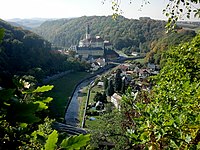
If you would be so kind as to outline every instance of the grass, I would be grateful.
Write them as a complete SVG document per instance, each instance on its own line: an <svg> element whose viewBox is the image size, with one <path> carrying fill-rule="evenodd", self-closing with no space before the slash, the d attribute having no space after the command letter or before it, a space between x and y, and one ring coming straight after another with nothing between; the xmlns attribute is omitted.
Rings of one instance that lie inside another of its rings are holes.
<svg viewBox="0 0 200 150"><path fill-rule="evenodd" d="M82 123L84 108L85 110L85 105L87 97L88 87L88 86L84 88L83 89L81 93L79 93L79 97L81 100L79 102L79 107L80 105L79 112L79 117L80 123ZM103 92L103 87L94 86L91 90L90 96L89 103L93 103L94 101L93 99L97 92L99 92L103 93L102 90ZM93 122L92 120L91 122Z"/></svg>
<svg viewBox="0 0 200 150"><path fill-rule="evenodd" d="M75 72L68 74L65 76L56 80L50 82L47 84L53 85L55 85L54 86L53 90L50 91L46 94L49 96L53 98L53 100L50 105L50 116L54 118L58 121L62 121L64 120L66 104L67 104L67 101L69 101L69 98L75 87L78 82L82 79L88 75L88 73L84 72Z"/></svg>
<svg viewBox="0 0 200 150"><path fill-rule="evenodd" d="M136 59L133 61L137 62L141 62L139 63L143 64L145 63L145 59L143 58L141 59Z"/></svg>
<svg viewBox="0 0 200 150"><path fill-rule="evenodd" d="M85 86L80 94L79 92L79 107L80 105L79 110L79 117L80 125L81 125L83 117L83 115L85 107L86 100L87 96L88 86L86 88Z"/></svg>
<svg viewBox="0 0 200 150"><path fill-rule="evenodd" d="M102 120L101 117L103 116L91 116L95 118L95 120L91 121L93 120L89 120L89 118L87 118L86 123L86 128L90 129L94 129L97 128L95 129L99 128L99 124L102 124Z"/></svg>

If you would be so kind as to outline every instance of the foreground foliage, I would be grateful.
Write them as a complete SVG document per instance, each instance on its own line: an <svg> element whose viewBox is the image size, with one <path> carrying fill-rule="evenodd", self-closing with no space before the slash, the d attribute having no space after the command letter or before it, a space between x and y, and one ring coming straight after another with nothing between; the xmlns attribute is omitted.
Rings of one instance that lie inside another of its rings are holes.
<svg viewBox="0 0 200 150"><path fill-rule="evenodd" d="M15 84L15 88L5 89L0 90L0 131L1 133L0 138L1 142L0 147L2 149L26 149L27 147L31 148L37 148L41 143L37 141L39 137L42 139L52 131L51 126L52 120L48 119L45 112L48 107L48 103L53 99L49 97L42 97L40 93L51 90L54 86L47 86L39 87L36 89L32 88L33 83L26 82L25 77L21 79L17 77L13 81Z"/></svg>
<svg viewBox="0 0 200 150"><path fill-rule="evenodd" d="M8 150L17 149L32 149L37 150L43 149L47 150L62 149L79 149L88 145L88 143L90 140L90 135L83 135L75 136L67 138L68 136L67 134L61 135L56 131L52 129L52 124L54 120L49 119L47 115L48 104L52 101L52 97L43 97L42 93L46 92L52 89L54 87L50 85L35 88L34 83L30 82L31 76L25 76L21 78L17 77L12 81L15 83L15 88L5 89L5 88L0 90L0 136L0 149ZM29 79L29 82L26 81Z"/></svg>
<svg viewBox="0 0 200 150"><path fill-rule="evenodd" d="M179 46L172 48L167 52L165 56L166 62L164 66L159 75L154 78L156 84L150 95L142 98L139 95L137 98L132 96L130 92L124 96L124 104L123 111L128 122L133 122L127 126L128 128L127 134L131 138L132 144L135 148L144 149L142 148L155 149L200 149L200 111L199 107L200 103L200 61L199 63L200 55L200 35L197 35L191 42L187 42L179 45Z"/></svg>

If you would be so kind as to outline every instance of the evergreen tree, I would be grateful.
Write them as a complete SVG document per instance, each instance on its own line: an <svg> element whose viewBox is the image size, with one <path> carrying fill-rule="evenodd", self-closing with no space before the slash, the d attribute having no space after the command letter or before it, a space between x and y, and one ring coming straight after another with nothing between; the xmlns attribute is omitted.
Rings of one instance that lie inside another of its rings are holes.
<svg viewBox="0 0 200 150"><path fill-rule="evenodd" d="M122 81L121 72L123 72L119 69L117 69L117 72L115 78L115 90L119 92L120 90L121 92L122 85Z"/></svg>
<svg viewBox="0 0 200 150"><path fill-rule="evenodd" d="M124 95L125 93L125 89L126 91L125 86L125 80L126 79L122 80L122 85L121 90Z"/></svg>
<svg viewBox="0 0 200 150"><path fill-rule="evenodd" d="M107 88L106 92L107 96L112 96L114 93L114 87L112 81L113 80L109 80L108 88Z"/></svg>
<svg viewBox="0 0 200 150"><path fill-rule="evenodd" d="M103 103L107 102L107 97L105 91L103 94L99 92L98 91L94 97L94 101L97 102L99 101Z"/></svg>
<svg viewBox="0 0 200 150"><path fill-rule="evenodd" d="M99 92L98 91L94 97L94 101L96 102L101 101L101 103L103 99L103 95Z"/></svg>
<svg viewBox="0 0 200 150"><path fill-rule="evenodd" d="M104 83L104 91L105 89L105 92L108 87L108 79L105 77L103 81Z"/></svg>
<svg viewBox="0 0 200 150"><path fill-rule="evenodd" d="M102 97L103 102L107 102L107 98L106 93L104 90Z"/></svg>

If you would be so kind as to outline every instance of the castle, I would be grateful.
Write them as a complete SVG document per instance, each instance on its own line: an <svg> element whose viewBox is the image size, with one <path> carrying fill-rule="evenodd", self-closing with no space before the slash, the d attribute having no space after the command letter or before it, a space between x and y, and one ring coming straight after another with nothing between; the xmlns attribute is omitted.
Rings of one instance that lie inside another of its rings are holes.
<svg viewBox="0 0 200 150"><path fill-rule="evenodd" d="M104 41L100 36L92 37L91 38L90 32L89 25L87 25L86 30L86 34L84 39L80 40L79 44L76 49L77 54L82 56L84 58L88 58L89 56L96 57L103 57L105 52L105 48L111 48L111 45L109 41Z"/></svg>

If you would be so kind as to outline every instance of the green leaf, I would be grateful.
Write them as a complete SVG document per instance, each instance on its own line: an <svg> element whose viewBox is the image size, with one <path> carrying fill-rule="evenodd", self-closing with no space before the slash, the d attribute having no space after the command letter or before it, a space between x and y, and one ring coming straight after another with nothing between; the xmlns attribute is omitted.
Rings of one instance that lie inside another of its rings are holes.
<svg viewBox="0 0 200 150"><path fill-rule="evenodd" d="M21 123L20 126L21 128L25 128L29 125L26 123Z"/></svg>
<svg viewBox="0 0 200 150"><path fill-rule="evenodd" d="M52 88L55 86L51 85L45 85L47 86L37 87L37 89L32 92L34 93L41 93L52 90Z"/></svg>
<svg viewBox="0 0 200 150"><path fill-rule="evenodd" d="M191 136L187 135L185 139L185 140L188 144L191 140Z"/></svg>
<svg viewBox="0 0 200 150"><path fill-rule="evenodd" d="M54 98L48 97L46 99L41 102L47 103L51 102L53 99Z"/></svg>
<svg viewBox="0 0 200 150"><path fill-rule="evenodd" d="M37 122L41 121L40 120L40 118L36 117L35 114L38 108L39 104L29 103L28 104L24 103L15 103L11 105L9 110L8 111L7 118L10 120L21 123L26 123L31 124Z"/></svg>
<svg viewBox="0 0 200 150"><path fill-rule="evenodd" d="M146 142L149 138L149 132L143 132L140 137L140 140L144 142Z"/></svg>
<svg viewBox="0 0 200 150"><path fill-rule="evenodd" d="M170 126L174 123L174 119L170 119L170 120L165 122L164 125L165 126Z"/></svg>
<svg viewBox="0 0 200 150"><path fill-rule="evenodd" d="M198 142L197 149L200 149L200 142Z"/></svg>
<svg viewBox="0 0 200 150"><path fill-rule="evenodd" d="M171 138L170 141L170 146L175 149L179 149L179 147L175 142L175 140L174 142Z"/></svg>
<svg viewBox="0 0 200 150"><path fill-rule="evenodd" d="M90 136L89 134L85 135L82 135L82 134L78 136L72 136L67 139L63 140L61 144L61 147L65 149L70 150L79 149L84 146L88 146L87 145L90 140Z"/></svg>
<svg viewBox="0 0 200 150"><path fill-rule="evenodd" d="M46 139L45 150L55 150L56 148L56 144L58 140L58 134L56 130L54 130L49 136L47 140Z"/></svg>
<svg viewBox="0 0 200 150"><path fill-rule="evenodd" d="M49 107L44 103L39 101L35 101L37 102L34 102L34 104L39 104L37 111L40 111L44 109L47 109Z"/></svg>

